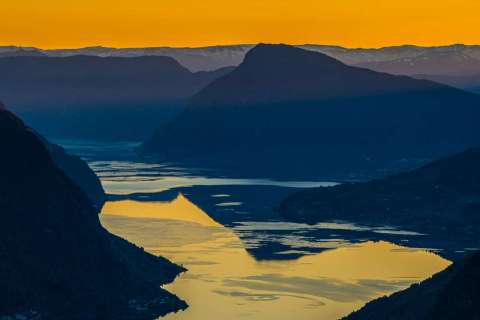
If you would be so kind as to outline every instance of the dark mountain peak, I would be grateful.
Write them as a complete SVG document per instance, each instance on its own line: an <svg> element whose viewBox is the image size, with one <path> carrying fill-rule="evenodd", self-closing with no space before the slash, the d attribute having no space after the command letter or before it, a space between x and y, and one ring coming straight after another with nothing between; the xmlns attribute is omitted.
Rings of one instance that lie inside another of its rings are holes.
<svg viewBox="0 0 480 320"><path fill-rule="evenodd" d="M284 64L292 64L298 67L300 66L296 64L305 65L313 64L318 65L323 64L327 65L344 66L344 64L337 60L319 52L305 50L297 47L284 44L266 44L260 43L248 52L244 60L243 65L257 64L257 63L273 65Z"/></svg>
<svg viewBox="0 0 480 320"><path fill-rule="evenodd" d="M192 105L206 106L219 105L232 105L236 106L297 101L323 101L328 99L362 97L376 95L422 91L445 88L445 86L428 81L414 79L403 76L395 76L361 68L348 66L339 61L324 54L287 45L259 44L248 53L243 63L227 76L218 79L208 86L193 98Z"/></svg>
<svg viewBox="0 0 480 320"><path fill-rule="evenodd" d="M413 164L416 159L432 158L454 152L479 144L478 125L472 121L480 113L477 96L434 82L387 74L347 65L325 55L285 45L260 44L249 52L244 62L236 69L211 83L192 98L187 109L170 123L160 128L152 139L145 144L143 150L162 154L164 158L183 161L214 163L224 155L225 161L220 160L221 166L234 160L249 170L261 170L264 176L266 168L275 175L279 172L308 172L311 177L314 170L321 176L344 173L358 175L360 171L381 170L395 164L397 160L404 159ZM345 164L339 164L339 159L345 160ZM315 169L307 170L308 165ZM293 170L294 163L299 165Z"/></svg>
<svg viewBox="0 0 480 320"><path fill-rule="evenodd" d="M79 49L99 49L103 50L106 49L111 50L116 48L109 47L98 45L94 46L89 46L81 48Z"/></svg>

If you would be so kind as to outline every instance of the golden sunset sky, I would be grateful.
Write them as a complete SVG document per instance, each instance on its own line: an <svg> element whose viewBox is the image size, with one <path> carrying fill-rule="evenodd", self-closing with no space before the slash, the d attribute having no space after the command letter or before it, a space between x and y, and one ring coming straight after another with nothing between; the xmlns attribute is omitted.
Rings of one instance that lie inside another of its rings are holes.
<svg viewBox="0 0 480 320"><path fill-rule="evenodd" d="M0 45L17 45L47 48L67 48L97 45L121 47L168 46L199 46L223 44L255 43L262 42L300 44L308 43L340 45L350 47L376 47L401 44L438 45L455 43L480 44L480 0L296 0L292 1L274 0L120 0L0 0L1 21Z"/></svg>

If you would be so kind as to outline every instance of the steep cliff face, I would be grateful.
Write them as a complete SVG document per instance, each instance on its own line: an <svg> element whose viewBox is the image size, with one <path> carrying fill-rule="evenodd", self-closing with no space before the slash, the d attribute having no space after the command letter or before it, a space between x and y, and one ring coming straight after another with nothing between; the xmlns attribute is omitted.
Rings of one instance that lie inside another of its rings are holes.
<svg viewBox="0 0 480 320"><path fill-rule="evenodd" d="M172 281L183 269L162 258L149 255L139 248L107 232L101 225L97 215L86 194L57 167L41 140L13 114L0 108L0 146L2 153L0 160L0 278L0 316L16 314L30 315L34 313L42 319L153 319L157 316L186 307L184 302L159 287L163 284Z"/></svg>

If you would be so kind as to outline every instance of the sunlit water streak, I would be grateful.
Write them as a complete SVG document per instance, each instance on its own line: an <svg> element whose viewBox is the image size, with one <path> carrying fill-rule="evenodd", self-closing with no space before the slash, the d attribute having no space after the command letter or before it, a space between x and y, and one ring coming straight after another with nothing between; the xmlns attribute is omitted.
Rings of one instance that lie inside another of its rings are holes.
<svg viewBox="0 0 480 320"><path fill-rule="evenodd" d="M374 242L368 241L354 245L339 241L330 246L335 249L316 254L306 255L294 260L280 260L258 261L249 254L244 244L233 230L222 226L184 196L180 194L175 200L168 202L142 202L127 200L106 203L101 215L103 225L114 233L126 238L156 255L162 255L187 267L188 271L165 288L188 302L190 306L186 311L168 315L165 319L233 319L281 320L286 319L336 319L351 312L374 298L395 292L424 279L448 266L449 262L430 252L417 249L410 249L385 242ZM253 224L246 223L238 227L248 232L253 228L274 228L273 223ZM348 227L355 229L354 225L346 226L333 224L321 226L325 228ZM282 228L299 226L284 224Z"/></svg>
<svg viewBox="0 0 480 320"><path fill-rule="evenodd" d="M280 181L272 179L255 179L229 178L221 176L218 172L201 168L185 168L167 163L144 162L133 150L142 143L134 142L104 143L87 141L65 140L54 140L58 144L63 146L69 153L79 155L88 162L90 166L100 178L105 190L110 194L125 195L136 193L156 193L182 187L201 186L236 185L271 186L298 188L307 188L336 185L336 182L314 181Z"/></svg>
<svg viewBox="0 0 480 320"><path fill-rule="evenodd" d="M109 194L124 195L135 193L156 193L182 187L232 185L272 186L296 188L305 188L333 186L338 183L332 182L304 181L280 181L269 179L240 179L204 176L192 172L182 168L165 165L145 163L141 163L129 161L94 161L89 164L92 168L102 180L102 184Z"/></svg>

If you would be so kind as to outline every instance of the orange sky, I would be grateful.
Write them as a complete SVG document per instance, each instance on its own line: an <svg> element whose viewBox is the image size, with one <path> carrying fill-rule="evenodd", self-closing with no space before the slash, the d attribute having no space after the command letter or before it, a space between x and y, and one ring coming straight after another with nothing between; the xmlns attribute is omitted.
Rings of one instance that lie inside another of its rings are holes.
<svg viewBox="0 0 480 320"><path fill-rule="evenodd" d="M0 0L0 11L2 15L0 31L0 45L18 45L48 48L60 48L99 45L119 47L162 46L196 46L224 44L268 42L334 44L350 47L375 47L399 44L435 45L457 43L480 44L480 0L296 0L292 1L274 0L120 0Z"/></svg>

